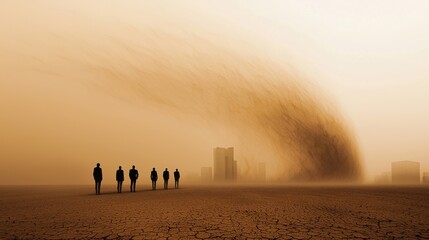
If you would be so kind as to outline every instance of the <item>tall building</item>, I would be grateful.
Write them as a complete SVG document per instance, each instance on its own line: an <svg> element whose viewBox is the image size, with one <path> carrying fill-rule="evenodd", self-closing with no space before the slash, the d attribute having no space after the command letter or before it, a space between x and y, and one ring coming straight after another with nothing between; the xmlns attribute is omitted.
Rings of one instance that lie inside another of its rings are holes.
<svg viewBox="0 0 429 240"><path fill-rule="evenodd" d="M214 176L214 181L218 182L220 181L224 181L225 179L226 174L225 171L226 167L225 154L225 150L226 149L217 147L218 148L214 148L213 153L213 157L214 163L213 168L214 166L213 178Z"/></svg>
<svg viewBox="0 0 429 240"><path fill-rule="evenodd" d="M392 183L395 184L420 184L420 164L419 162L407 161L400 161L396 162L392 162Z"/></svg>
<svg viewBox="0 0 429 240"><path fill-rule="evenodd" d="M212 167L202 167L201 170L201 179L202 183L211 183L213 181L212 174Z"/></svg>
<svg viewBox="0 0 429 240"><path fill-rule="evenodd" d="M423 172L423 176L422 183L425 184L429 184L429 172Z"/></svg>
<svg viewBox="0 0 429 240"><path fill-rule="evenodd" d="M234 159L234 147L224 148L216 147L218 148L214 148L213 152L214 168L214 181L218 182L229 181L235 181L237 178L237 163Z"/></svg>
<svg viewBox="0 0 429 240"><path fill-rule="evenodd" d="M266 163L264 162L260 162L258 165L258 174L257 179L258 177L258 182L263 183L267 182L266 181Z"/></svg>

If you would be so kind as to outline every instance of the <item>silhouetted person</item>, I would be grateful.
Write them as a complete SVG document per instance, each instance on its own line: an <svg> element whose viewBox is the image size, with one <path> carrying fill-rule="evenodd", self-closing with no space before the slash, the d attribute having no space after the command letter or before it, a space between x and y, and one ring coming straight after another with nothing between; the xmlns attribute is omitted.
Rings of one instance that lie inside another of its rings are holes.
<svg viewBox="0 0 429 240"><path fill-rule="evenodd" d="M93 175L95 182L95 188L96 194L100 194L101 183L102 179L102 170L99 163L97 163L97 167L94 168Z"/></svg>
<svg viewBox="0 0 429 240"><path fill-rule="evenodd" d="M133 165L129 172L129 176L131 181L130 190L131 192L135 192L136 183L136 179L137 180L139 175L137 170L136 170L134 165Z"/></svg>
<svg viewBox="0 0 429 240"><path fill-rule="evenodd" d="M175 184L175 188L177 189L179 188L179 184L180 174L177 168L176 171L174 173Z"/></svg>
<svg viewBox="0 0 429 240"><path fill-rule="evenodd" d="M119 168L116 172L117 188L118 193L121 193L122 191L122 184L124 180L124 173L122 169L121 170L121 166L119 166Z"/></svg>
<svg viewBox="0 0 429 240"><path fill-rule="evenodd" d="M166 168L164 172L163 173L164 185L164 189L168 189L168 188L169 172L167 168Z"/></svg>
<svg viewBox="0 0 429 240"><path fill-rule="evenodd" d="M157 172L154 167L153 170L151 172L150 179L151 177L152 185L152 190L156 190L156 182L158 178Z"/></svg>

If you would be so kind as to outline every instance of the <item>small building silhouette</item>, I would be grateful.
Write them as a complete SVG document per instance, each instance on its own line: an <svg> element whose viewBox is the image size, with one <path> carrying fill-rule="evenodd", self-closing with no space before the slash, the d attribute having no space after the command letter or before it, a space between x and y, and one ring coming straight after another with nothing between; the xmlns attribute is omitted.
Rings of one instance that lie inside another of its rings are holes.
<svg viewBox="0 0 429 240"><path fill-rule="evenodd" d="M202 167L201 170L201 179L202 183L212 183L213 179L212 172L212 167Z"/></svg>
<svg viewBox="0 0 429 240"><path fill-rule="evenodd" d="M257 174L258 182L261 183L266 183L266 163L264 162L260 162L258 165L258 176Z"/></svg>
<svg viewBox="0 0 429 240"><path fill-rule="evenodd" d="M423 184L429 184L429 172L423 172L423 176L422 181Z"/></svg>
<svg viewBox="0 0 429 240"><path fill-rule="evenodd" d="M407 161L399 161L397 162L392 162L392 184L420 184L420 164L419 162Z"/></svg>

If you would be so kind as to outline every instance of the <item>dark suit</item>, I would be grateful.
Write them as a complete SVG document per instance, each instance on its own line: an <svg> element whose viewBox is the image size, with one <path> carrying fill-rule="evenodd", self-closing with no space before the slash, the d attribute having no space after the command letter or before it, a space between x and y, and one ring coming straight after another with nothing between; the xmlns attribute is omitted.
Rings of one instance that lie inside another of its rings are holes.
<svg viewBox="0 0 429 240"><path fill-rule="evenodd" d="M175 171L174 174L175 184L175 188L179 188L179 184L180 174L178 171Z"/></svg>
<svg viewBox="0 0 429 240"><path fill-rule="evenodd" d="M118 169L116 173L117 186L117 190L119 193L122 192L122 184L124 180L124 173L122 169Z"/></svg>
<svg viewBox="0 0 429 240"><path fill-rule="evenodd" d="M129 176L131 181L130 190L131 192L135 192L136 183L136 179L137 180L139 175L137 170L135 169L131 169L129 173Z"/></svg>
<svg viewBox="0 0 429 240"><path fill-rule="evenodd" d="M167 170L166 169L163 173L164 185L164 189L168 189L169 172L168 170Z"/></svg>
<svg viewBox="0 0 429 240"><path fill-rule="evenodd" d="M152 189L155 190L156 190L156 182L158 178L157 171L153 170L152 172L151 170L151 176L150 176L152 183Z"/></svg>
<svg viewBox="0 0 429 240"><path fill-rule="evenodd" d="M100 194L101 183L102 179L102 169L98 166L94 168L93 175L95 182L95 188L96 194Z"/></svg>

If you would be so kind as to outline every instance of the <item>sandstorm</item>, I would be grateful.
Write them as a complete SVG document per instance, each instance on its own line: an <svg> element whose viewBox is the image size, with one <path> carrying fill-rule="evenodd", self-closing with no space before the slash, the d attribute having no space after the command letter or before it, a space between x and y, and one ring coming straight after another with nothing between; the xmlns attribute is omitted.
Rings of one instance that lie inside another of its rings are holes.
<svg viewBox="0 0 429 240"><path fill-rule="evenodd" d="M9 13L1 24L6 26L1 42L1 69L2 114L3 137L0 141L5 150L0 153L5 161L2 175L6 179L12 176L6 169L25 169L18 172L24 183L85 183L94 164L99 161L107 173L120 165L126 166L136 164L140 171L150 170L153 166L179 168L190 175L188 179L198 180L194 173L201 167L212 164L211 149L218 146L234 146L237 152L240 180L244 182L254 179L258 162L267 162L268 181L284 183L295 181L359 181L363 173L358 148L352 132L333 103L329 102L321 91L311 84L318 79L306 79L293 71L293 62L283 63L273 60L263 50L263 40L251 38L255 33L239 28L239 24L224 27L212 16L204 18L204 22L198 22L199 15L211 12L195 3L182 5L175 11L165 9L168 5L147 3L130 3L122 8L111 7L114 18L103 12L95 19L96 4L89 2L85 8L69 3L44 3L32 8L15 3L8 6ZM138 14L133 10L134 5L143 4ZM142 16L139 20L127 11ZM193 7L199 10L192 16Z"/></svg>

